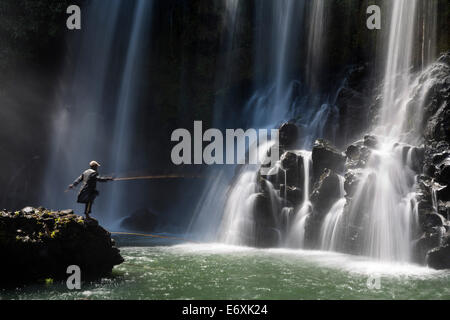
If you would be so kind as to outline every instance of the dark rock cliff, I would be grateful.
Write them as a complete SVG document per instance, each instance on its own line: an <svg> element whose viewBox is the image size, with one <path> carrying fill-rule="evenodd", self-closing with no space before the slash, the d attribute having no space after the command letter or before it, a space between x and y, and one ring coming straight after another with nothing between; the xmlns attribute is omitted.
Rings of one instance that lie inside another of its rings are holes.
<svg viewBox="0 0 450 320"><path fill-rule="evenodd" d="M49 279L62 280L68 278L67 269L70 265L76 265L80 267L82 279L89 280L109 275L114 267L124 261L110 236L110 233L100 226L95 219L86 220L82 217L74 214L72 210L58 211L52 211L42 208L38 209L27 207L20 211L12 212L0 211L0 252L3 260L0 266L0 286L10 286Z"/></svg>

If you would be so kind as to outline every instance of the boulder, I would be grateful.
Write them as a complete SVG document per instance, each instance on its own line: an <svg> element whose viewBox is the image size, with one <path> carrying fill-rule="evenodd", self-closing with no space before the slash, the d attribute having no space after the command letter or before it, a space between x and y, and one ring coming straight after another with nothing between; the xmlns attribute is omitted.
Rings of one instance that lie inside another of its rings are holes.
<svg viewBox="0 0 450 320"><path fill-rule="evenodd" d="M279 182L283 184L286 183L287 185L292 187L303 188L305 176L304 167L304 161L302 155L291 151L287 151L281 156L280 161L283 174L282 180ZM286 179L284 179L284 172L286 175Z"/></svg>
<svg viewBox="0 0 450 320"><path fill-rule="evenodd" d="M305 245L310 248L315 248L318 242L318 238L320 235L320 230L324 218L331 208L341 197L341 189L339 176L334 172L329 169L325 169L324 172L314 186L311 196L312 212L307 219L305 227Z"/></svg>
<svg viewBox="0 0 450 320"><path fill-rule="evenodd" d="M424 233L418 240L413 242L413 246L414 260L417 263L422 264L426 264L427 257L427 253L432 249L439 247L441 240L441 235L438 229L434 229L429 232Z"/></svg>
<svg viewBox="0 0 450 320"><path fill-rule="evenodd" d="M411 170L412 170L419 174L423 171L424 159L424 152L425 152L424 148L420 148L408 145L406 145L402 147L402 159L404 164L409 166Z"/></svg>
<svg viewBox="0 0 450 320"><path fill-rule="evenodd" d="M273 212L272 211L272 204L269 196L262 193L257 194L253 195L253 207L254 235L254 239L249 239L250 243L247 245L252 245L258 247L262 247L264 248L277 246L280 240L279 234Z"/></svg>
<svg viewBox="0 0 450 320"><path fill-rule="evenodd" d="M436 174L436 181L446 184L450 184L450 156L448 156L448 157L441 161L438 166L437 169L435 176Z"/></svg>
<svg viewBox="0 0 450 320"><path fill-rule="evenodd" d="M339 151L329 142L323 139L319 139L315 141L312 153L313 173L315 182L319 178L325 169L329 169L339 173L343 172L345 164L346 158L344 154Z"/></svg>
<svg viewBox="0 0 450 320"><path fill-rule="evenodd" d="M346 143L355 139L368 129L369 123L369 112L368 108L370 104L370 100L372 96L373 84L371 83L372 77L368 76L368 65L359 65L349 69L347 75L347 80L344 85L339 91L336 100L335 104L339 113L339 116L337 120L339 130L339 134L335 137L338 146L342 146Z"/></svg>
<svg viewBox="0 0 450 320"><path fill-rule="evenodd" d="M365 146L371 149L375 149L378 145L378 141L376 137L372 135L368 135L364 136L364 146Z"/></svg>
<svg viewBox="0 0 450 320"><path fill-rule="evenodd" d="M349 197L353 196L360 182L362 182L362 177L363 179L364 175L363 169L349 169L345 174L344 190Z"/></svg>
<svg viewBox="0 0 450 320"><path fill-rule="evenodd" d="M436 269L449 269L450 267L450 245L448 244L431 250L427 255L427 263L429 267Z"/></svg>
<svg viewBox="0 0 450 320"><path fill-rule="evenodd" d="M303 200L303 191L300 189L296 187L287 186L287 187L284 185L280 185L280 196L284 198L292 204L293 206L297 206L301 204Z"/></svg>
<svg viewBox="0 0 450 320"><path fill-rule="evenodd" d="M349 146L348 146L345 153L347 158L346 161L345 165L346 169L349 169L362 168L366 167L368 161L371 154L371 150L367 147L358 142Z"/></svg>
<svg viewBox="0 0 450 320"><path fill-rule="evenodd" d="M450 201L450 185L445 185L447 186L443 186L437 190L436 194L438 199L442 201Z"/></svg>
<svg viewBox="0 0 450 320"><path fill-rule="evenodd" d="M447 52L443 54L438 58L437 62L438 61L440 63L446 64L446 65L450 66L450 52Z"/></svg>
<svg viewBox="0 0 450 320"><path fill-rule="evenodd" d="M314 209L314 213L321 214L321 215L326 214L334 203L341 197L340 190L340 180L338 175L334 172L329 169L325 169L324 172L314 186L313 191L311 195L311 200Z"/></svg>
<svg viewBox="0 0 450 320"><path fill-rule="evenodd" d="M285 122L280 126L279 131L279 144L285 148L289 148L294 146L298 139L298 134L299 130L296 124L292 122Z"/></svg>
<svg viewBox="0 0 450 320"><path fill-rule="evenodd" d="M82 217L74 214L72 210L56 211L27 207L20 211L12 212L0 211L0 251L2 255L2 262L0 266L0 285L12 286L49 279L62 280L67 278L67 266L76 265L80 267L82 279L96 279L110 274L114 266L124 261L114 243L109 232L102 228L95 219L86 220Z"/></svg>
<svg viewBox="0 0 450 320"><path fill-rule="evenodd" d="M421 223L423 229L426 230L436 227L442 227L444 224L444 220L442 216L438 214L434 213L429 213L420 216L420 225Z"/></svg>
<svg viewBox="0 0 450 320"><path fill-rule="evenodd" d="M156 226L157 226L158 218L157 214L154 213L147 209L143 208L138 210L134 212L129 216L123 219L120 225L121 228L131 231L146 232L153 232Z"/></svg>

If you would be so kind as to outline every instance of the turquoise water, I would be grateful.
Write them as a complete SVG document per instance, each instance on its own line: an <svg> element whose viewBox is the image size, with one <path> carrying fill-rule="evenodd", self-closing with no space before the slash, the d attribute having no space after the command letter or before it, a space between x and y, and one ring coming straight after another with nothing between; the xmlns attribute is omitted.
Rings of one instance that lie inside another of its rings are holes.
<svg viewBox="0 0 450 320"><path fill-rule="evenodd" d="M80 291L69 291L62 282L48 285L37 285L18 290L0 291L1 299L450 299L450 271L438 271L413 265L388 264L376 262L364 258L328 252L280 249L257 249L216 244L181 244L169 246L121 247L121 252L126 262L114 269L112 277L93 283L83 283Z"/></svg>

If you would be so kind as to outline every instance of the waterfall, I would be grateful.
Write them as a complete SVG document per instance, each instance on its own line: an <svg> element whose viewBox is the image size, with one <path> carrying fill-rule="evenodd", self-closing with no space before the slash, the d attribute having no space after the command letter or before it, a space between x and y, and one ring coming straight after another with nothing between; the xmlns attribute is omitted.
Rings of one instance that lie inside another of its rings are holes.
<svg viewBox="0 0 450 320"><path fill-rule="evenodd" d="M429 0L427 1L422 1L420 11L421 17L421 23L420 27L421 35L421 63L423 69L432 62L436 57L436 38L437 32L438 0Z"/></svg>
<svg viewBox="0 0 450 320"><path fill-rule="evenodd" d="M42 205L53 208L73 208L77 197L72 193L63 193L66 187L86 169L90 160L98 160L102 165L102 174L122 173L126 168L126 163L132 162L133 156L129 146L132 140L132 126L138 107L136 99L136 88L140 79L140 63L144 60L143 51L149 30L148 24L153 1L141 0L132 1L112 0L107 3L100 1L90 3L87 7L85 21L79 35L75 36L72 44L75 57L75 66L68 64L66 75L61 82L61 89L56 101L57 112L53 122L53 139L46 177L43 188ZM110 223L114 222L120 209L120 202L125 190L110 184L98 200L94 209L96 217ZM79 211L83 210L80 205Z"/></svg>
<svg viewBox="0 0 450 320"><path fill-rule="evenodd" d="M220 168L207 168L204 174L211 177L207 183L202 186L203 192L194 211L194 215L187 229L187 233L192 237L196 236L203 240L211 240L217 238L217 226L220 222L227 195L227 190L234 174L234 168L231 166L223 166ZM215 85L219 88L226 88L230 85L231 71L234 62L233 57L233 44L238 26L239 22L237 18L240 8L241 0L222 0L225 8L223 20L224 26L226 31L222 39L221 50L226 54L219 61L218 69L221 70ZM214 106L213 123L216 128L222 128L227 121L229 114L226 109L230 101L225 97L221 96L216 99Z"/></svg>
<svg viewBox="0 0 450 320"><path fill-rule="evenodd" d="M264 180L265 192L270 195L271 217L275 221L277 233L282 229L283 219L282 211L288 215L292 215L298 228L303 230L302 224L310 210L309 193L309 172L311 156L310 148L317 137L323 136L326 122L335 111L334 101L329 101L329 94L322 95L317 85L313 91L305 84L313 78L321 63L324 38L324 22L318 22L317 18L323 20L325 12L325 1L319 1L321 4L311 6L309 1L285 0L274 1L268 0L255 2L255 74L253 80L254 90L244 106L242 114L234 115L230 124L253 128L273 128L290 119L296 119L304 134L298 146L305 150L300 151L305 162L306 174L303 202L299 212L292 214L293 210L282 205L286 197L286 189L284 195L279 195L272 185ZM235 170L231 168L221 169L207 186L189 228L189 232L213 236L218 225L221 241L236 244L249 244L257 236L255 229L255 201L261 201L258 183L258 169L246 165L239 172L230 187L230 182ZM235 17L240 4L235 1L225 0L229 12L228 17ZM302 59L306 59L313 69L307 68L306 74L299 73ZM295 246L301 246L304 238L298 239L291 239ZM215 107L222 113L223 101L219 101ZM226 22L238 24L238 19L228 18ZM229 30L234 33L236 27L228 26ZM225 58L226 63L233 63L229 58ZM309 45L304 47L304 38ZM226 39L232 39L231 34Z"/></svg>
<svg viewBox="0 0 450 320"><path fill-rule="evenodd" d="M312 157L312 153L308 151L300 151L303 159L304 176L303 195L303 202L300 208L296 214L293 222L288 233L287 241L287 245L291 247L302 248L304 244L305 233L305 229L306 221L308 216L311 212L310 191L310 169Z"/></svg>
<svg viewBox="0 0 450 320"><path fill-rule="evenodd" d="M427 89L427 85L420 84L413 72L413 63L414 41L417 35L416 21L418 2L414 0L400 0L392 3L392 15L390 20L385 72L379 121L374 133L377 137L377 145L372 152L350 207L351 224L359 219L363 219L363 237L362 254L383 260L409 262L412 258L412 236L417 224L418 219L417 205L414 192L415 174L403 161L403 151L406 143L418 144L421 140L421 136L417 129L411 123L417 125L419 120L411 121L412 117L421 119L422 107L420 99L413 110L412 98L419 91L423 98Z"/></svg>
<svg viewBox="0 0 450 320"><path fill-rule="evenodd" d="M292 97L295 93L295 87L298 82L295 76L290 70L297 62L299 58L295 53L301 53L301 40L304 36L301 23L304 19L305 1L288 0L272 1L264 1L256 2L256 22L258 26L255 36L256 41L255 50L255 69L259 71L254 81L255 87L254 93L245 106L244 115L249 121L248 126L265 127L270 127L285 119L292 117Z"/></svg>
<svg viewBox="0 0 450 320"><path fill-rule="evenodd" d="M120 6L120 0L106 4L99 2L92 3L80 39L74 46L78 51L76 58L74 73L68 70L67 80L63 79L59 95L56 100L57 107L56 114L52 122L52 146L48 164L42 202L46 206L56 208L72 208L74 201L73 195L63 195L62 191L78 176L91 160L95 158L100 160L103 148L98 148L96 142L106 136L106 131L100 116L107 79L110 59L110 51L113 47Z"/></svg>
<svg viewBox="0 0 450 320"><path fill-rule="evenodd" d="M139 106L136 100L138 93L137 89L141 77L142 63L145 59L143 52L144 45L149 31L148 20L151 15L153 1L143 0L138 0L136 5L127 51L124 62L124 67L116 107L116 118L114 126L114 132L111 137L113 147L109 156L109 160L112 164L112 168L113 172L127 172L131 166L132 161L135 156L133 151L132 144L134 137L133 123L136 123L136 114ZM116 221L127 208L126 198L127 194L126 186L120 186L116 184L112 186L112 192L108 193L109 201L109 208L107 212L113 213L113 221Z"/></svg>
<svg viewBox="0 0 450 320"><path fill-rule="evenodd" d="M308 51L306 66L308 78L307 81L312 90L319 88L319 82L318 77L321 73L321 65L324 47L324 34L326 26L326 13L325 6L326 0L316 0L311 2L312 12L310 16L309 28Z"/></svg>
<svg viewBox="0 0 450 320"><path fill-rule="evenodd" d="M405 114L407 110L407 106L405 101L407 101L411 82L411 74L416 14L417 0L402 0L393 2L392 14L390 24L390 30L384 80L384 85L382 95L382 103L380 119L381 132L385 135L398 139L402 132L403 122L406 118Z"/></svg>
<svg viewBox="0 0 450 320"><path fill-rule="evenodd" d="M344 186L345 180L344 176L338 175L339 179L339 186L340 198L336 202L331 208L325 217L321 230L320 234L321 238L320 246L322 250L334 251L338 249L339 240L339 233L342 228L341 224L341 220L346 202Z"/></svg>

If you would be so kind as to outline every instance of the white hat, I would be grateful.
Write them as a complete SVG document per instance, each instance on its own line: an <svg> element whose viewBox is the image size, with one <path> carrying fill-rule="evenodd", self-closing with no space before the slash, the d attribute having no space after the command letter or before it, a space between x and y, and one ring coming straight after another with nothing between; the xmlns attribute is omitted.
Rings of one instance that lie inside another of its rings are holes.
<svg viewBox="0 0 450 320"><path fill-rule="evenodd" d="M90 167L100 167L100 164L96 161L92 161L89 163Z"/></svg>

